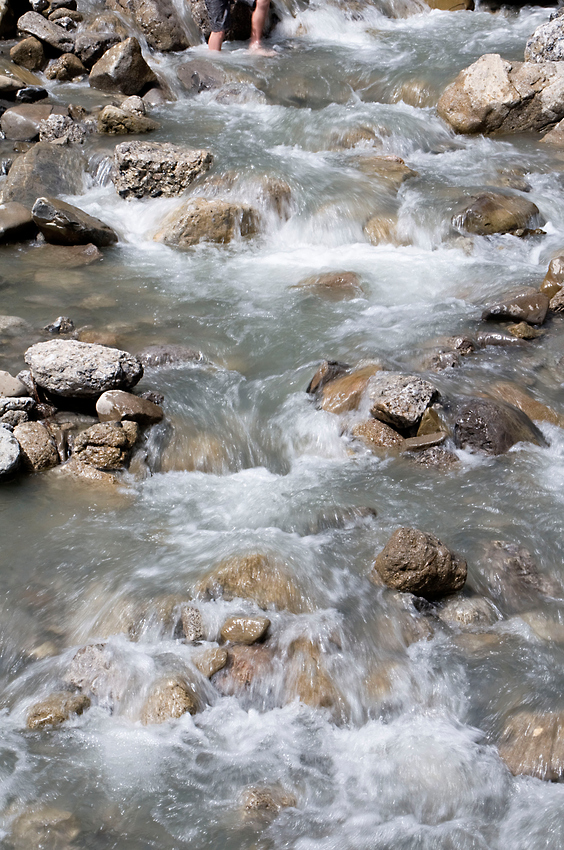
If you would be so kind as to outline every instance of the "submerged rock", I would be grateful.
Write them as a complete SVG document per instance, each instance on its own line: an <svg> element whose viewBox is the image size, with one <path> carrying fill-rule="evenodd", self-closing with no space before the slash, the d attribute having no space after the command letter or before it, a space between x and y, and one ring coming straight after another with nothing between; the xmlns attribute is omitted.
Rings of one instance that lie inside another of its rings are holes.
<svg viewBox="0 0 564 850"><path fill-rule="evenodd" d="M360 276L353 272L329 272L308 277L300 281L293 289L299 289L332 299L337 300L361 297L363 292L360 282Z"/></svg>
<svg viewBox="0 0 564 850"><path fill-rule="evenodd" d="M186 713L195 714L199 707L199 702L188 682L181 677L176 676L164 678L157 682L152 688L142 711L141 721L145 725L162 723L179 717Z"/></svg>
<svg viewBox="0 0 564 850"><path fill-rule="evenodd" d="M194 181L198 176L208 171L213 161L213 155L208 151L185 148L169 143L131 141L117 145L114 152L115 173L113 179L116 190L121 197L128 198L157 197L161 196L170 197L182 194Z"/></svg>
<svg viewBox="0 0 564 850"><path fill-rule="evenodd" d="M118 242L118 237L114 230L103 222L89 215L78 208L60 200L48 197L39 197L32 208L32 219L48 242L65 245L92 244L98 247L104 247Z"/></svg>
<svg viewBox="0 0 564 850"><path fill-rule="evenodd" d="M489 591L499 604L510 611L521 611L526 609L541 596L562 596L563 589L554 579L541 573L530 552L519 544L506 541L492 541L485 546L482 560L484 565L483 572Z"/></svg>
<svg viewBox="0 0 564 850"><path fill-rule="evenodd" d="M222 695L242 697L252 689L256 679L257 686L265 683L266 678L272 675L273 666L273 654L270 648L262 644L249 646L240 644L229 648L227 664L213 676L213 685Z"/></svg>
<svg viewBox="0 0 564 850"><path fill-rule="evenodd" d="M71 812L47 806L29 809L17 817L12 824L9 839L15 850L29 850L33 848L49 850L67 850L80 833L80 824L78 820Z"/></svg>
<svg viewBox="0 0 564 850"><path fill-rule="evenodd" d="M59 455L55 441L49 429L42 422L24 422L14 427L14 434L20 445L22 452L22 461L25 468L29 471L36 472L56 466L60 460Z"/></svg>
<svg viewBox="0 0 564 850"><path fill-rule="evenodd" d="M275 786L252 786L245 789L241 796L241 807L243 814L246 818L254 818L258 816L270 816L275 815L285 808L295 807L297 803L295 796L281 787Z"/></svg>
<svg viewBox="0 0 564 850"><path fill-rule="evenodd" d="M156 76L144 59L137 39L130 37L108 49L92 68L89 79L90 85L94 88L108 92L118 91L126 95L138 94L152 84L157 82Z"/></svg>
<svg viewBox="0 0 564 850"><path fill-rule="evenodd" d="M343 719L345 706L343 695L339 691L328 671L324 654L316 643L306 638L299 638L290 645L287 662L285 666L285 702L291 702L296 699L304 704L316 709L329 709L335 721Z"/></svg>
<svg viewBox="0 0 564 850"><path fill-rule="evenodd" d="M370 378L368 386L368 393L370 401L370 411L373 417L394 427L402 429L411 429L419 423L425 411L437 398L439 394L437 389L430 383L419 377L390 372L381 371Z"/></svg>
<svg viewBox="0 0 564 850"><path fill-rule="evenodd" d="M493 625L499 618L498 612L492 602L481 596L464 597L460 593L446 599L436 610L436 614L441 620L449 625L461 628L486 628Z"/></svg>
<svg viewBox="0 0 564 850"><path fill-rule="evenodd" d="M542 780L559 781L564 775L564 714L560 712L543 712L521 711L508 718L501 734L499 744L499 754L513 775L530 775Z"/></svg>
<svg viewBox="0 0 564 850"><path fill-rule="evenodd" d="M521 235L532 226L534 218L539 215L539 209L533 202L519 196L510 196L494 192L486 192L471 199L464 209L453 217L452 224L458 230L478 235L490 235L498 233L512 233L516 235Z"/></svg>
<svg viewBox="0 0 564 850"><path fill-rule="evenodd" d="M374 562L374 569L379 577L391 588L432 599L453 593L461 589L465 583L467 572L466 562L453 553L433 535L411 528L398 528Z"/></svg>
<svg viewBox="0 0 564 850"><path fill-rule="evenodd" d="M27 715L27 726L31 729L39 729L59 726L73 716L81 715L90 705L90 700L85 694L75 694L67 692L62 692L53 694L32 706Z"/></svg>
<svg viewBox="0 0 564 850"><path fill-rule="evenodd" d="M224 641L229 641L233 643L240 643L250 645L262 639L265 635L270 625L270 620L264 617L231 617L224 623L221 629L221 636Z"/></svg>
<svg viewBox="0 0 564 850"><path fill-rule="evenodd" d="M458 411L454 426L454 437L457 447L474 451L480 451L490 455L497 455L505 453L515 444L521 442L530 442L543 447L547 444L542 434L526 414L512 405L505 402L479 398L470 400L462 404Z"/></svg>
<svg viewBox="0 0 564 850"><path fill-rule="evenodd" d="M36 384L53 394L69 397L96 397L106 390L117 389L128 389L136 384L143 376L143 368L137 358L127 352L96 344L80 342L75 340L53 340L32 345L25 353L24 358L30 368L32 376Z"/></svg>
<svg viewBox="0 0 564 850"><path fill-rule="evenodd" d="M177 70L177 76L183 88L190 93L196 94L202 91L206 90L219 88L225 84L228 80L227 74L223 68L209 60L200 58L193 59L179 66Z"/></svg>
<svg viewBox="0 0 564 850"><path fill-rule="evenodd" d="M525 291L518 291L498 302L487 307L482 314L482 320L494 319L499 320L512 320L518 322L523 321L535 325L543 324L549 305L549 298L543 293L530 288Z"/></svg>
<svg viewBox="0 0 564 850"><path fill-rule="evenodd" d="M258 216L255 210L249 205L233 203L225 201L196 198L188 201L164 220L162 227L156 235L155 240L174 247L187 248L204 241L223 244L231 242L234 238L249 238L258 232Z"/></svg>
<svg viewBox="0 0 564 850"><path fill-rule="evenodd" d="M64 681L76 688L110 703L123 697L127 687L127 682L123 672L113 653L104 643L85 646L78 650L71 662L67 671L64 676Z"/></svg>
<svg viewBox="0 0 564 850"><path fill-rule="evenodd" d="M47 142L39 142L15 161L3 186L2 197L3 202L16 201L31 209L37 198L41 196L56 196L60 194L74 195L83 193L85 164L82 154L75 146L66 146L54 145Z"/></svg>
<svg viewBox="0 0 564 850"><path fill-rule="evenodd" d="M564 414L560 414L550 408L537 400L517 385L510 382L497 382L489 387L490 394L518 408L532 420L544 421L560 427L564 427Z"/></svg>

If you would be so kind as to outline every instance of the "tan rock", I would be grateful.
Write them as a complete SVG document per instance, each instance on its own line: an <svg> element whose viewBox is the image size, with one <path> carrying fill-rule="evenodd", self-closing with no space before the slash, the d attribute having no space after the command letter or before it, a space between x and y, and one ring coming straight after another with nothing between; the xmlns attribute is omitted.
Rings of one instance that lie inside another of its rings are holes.
<svg viewBox="0 0 564 850"><path fill-rule="evenodd" d="M474 0L425 0L426 4L431 8L446 11L455 11L474 10Z"/></svg>
<svg viewBox="0 0 564 850"><path fill-rule="evenodd" d="M162 407L151 401L121 390L110 390L103 393L96 402L96 411L101 422L105 422L129 420L144 426L154 424L162 420L164 413Z"/></svg>
<svg viewBox="0 0 564 850"><path fill-rule="evenodd" d="M401 452L417 452L426 450L430 448L438 446L445 441L447 435L443 431L406 438L401 447Z"/></svg>
<svg viewBox="0 0 564 850"><path fill-rule="evenodd" d="M322 389L320 406L325 411L337 414L348 412L357 409L368 386L370 378L382 369L381 365L373 363L359 368L350 373L337 378L331 381Z"/></svg>
<svg viewBox="0 0 564 850"><path fill-rule="evenodd" d="M244 816L248 818L260 815L274 815L286 808L295 807L297 803L295 796L280 786L252 786L245 789L241 796L241 808Z"/></svg>
<svg viewBox="0 0 564 850"><path fill-rule="evenodd" d="M62 692L53 694L32 706L28 713L27 720L27 726L31 729L39 729L59 726L71 717L77 715L81 715L90 705L90 700L85 694L74 694L66 692Z"/></svg>
<svg viewBox="0 0 564 850"><path fill-rule="evenodd" d="M551 300L562 288L564 284L564 256L557 256L550 261L545 277L540 287L540 291L544 293Z"/></svg>
<svg viewBox="0 0 564 850"><path fill-rule="evenodd" d="M73 455L80 463L87 464L102 470L116 470L125 466L129 458L130 452L138 437L138 425L133 422L126 421L122 422L108 422L93 426L78 434L74 441Z"/></svg>
<svg viewBox="0 0 564 850"><path fill-rule="evenodd" d="M37 71L41 70L45 67L46 61L44 50L42 44L37 38L32 36L23 39L10 49L10 57L13 62L31 71Z"/></svg>
<svg viewBox="0 0 564 850"><path fill-rule="evenodd" d="M66 82L87 75L88 71L78 57L71 53L65 53L52 62L45 71L45 76L50 80L56 80L60 82Z"/></svg>
<svg viewBox="0 0 564 850"><path fill-rule="evenodd" d="M486 628L494 624L499 618L498 612L493 604L487 598L479 596L464 597L460 593L446 599L436 610L437 615L444 623L461 628Z"/></svg>
<svg viewBox="0 0 564 850"><path fill-rule="evenodd" d="M340 300L360 297L364 294L360 281L360 276L353 272L329 272L310 276L302 280L295 286L291 289L301 289L334 300Z"/></svg>
<svg viewBox="0 0 564 850"><path fill-rule="evenodd" d="M366 447L373 451L384 448L400 450L404 442L404 438L388 425L375 419L371 419L353 426L351 433L360 440Z"/></svg>
<svg viewBox="0 0 564 850"><path fill-rule="evenodd" d="M526 322L523 321L518 323L507 326L508 332L519 339L530 340L544 336L544 331L541 330L532 326Z"/></svg>
<svg viewBox="0 0 564 850"><path fill-rule="evenodd" d="M257 679L257 686L272 674L272 666L273 654L270 648L262 644L250 646L241 644L232 647L228 653L228 663L213 677L213 683L219 692L225 696L242 696L252 688Z"/></svg>
<svg viewBox="0 0 564 850"><path fill-rule="evenodd" d="M547 617L543 612L536 611L525 612L520 614L520 618L529 626L536 636L543 640L560 644L564 644L564 624Z"/></svg>
<svg viewBox="0 0 564 850"><path fill-rule="evenodd" d="M338 361L330 360L323 360L307 388L306 391L309 395L318 394L325 385L336 378L341 376L349 372L351 367Z"/></svg>
<svg viewBox="0 0 564 850"><path fill-rule="evenodd" d="M555 712L540 712L522 711L508 718L500 737L499 746L499 754L514 775L529 775L543 780L554 781L560 780L564 774L564 714Z"/></svg>
<svg viewBox="0 0 564 850"><path fill-rule="evenodd" d="M485 192L471 198L461 211L454 215L452 219L452 225L458 231L480 235L490 235L498 233L511 233L515 235L525 235L528 230L534 226L534 221L539 215L539 209L533 202L520 196L503 194L499 192Z"/></svg>
<svg viewBox="0 0 564 850"><path fill-rule="evenodd" d="M497 320L512 320L518 322L523 321L535 325L543 324L549 305L549 298L543 293L530 288L518 290L514 293L509 293L498 302L488 306L482 313L482 320L492 319Z"/></svg>
<svg viewBox="0 0 564 850"><path fill-rule="evenodd" d="M398 235L398 219L397 214L383 213L377 213L370 218L366 223L364 227L364 232L368 240L372 245L391 244L398 246L409 244Z"/></svg>
<svg viewBox="0 0 564 850"><path fill-rule="evenodd" d="M222 647L217 647L204 650L194 655L192 659L195 666L203 676L210 678L225 666L228 660L228 651Z"/></svg>
<svg viewBox="0 0 564 850"><path fill-rule="evenodd" d="M531 420L542 421L548 422L556 426L564 427L564 415L558 413L547 406L540 402L516 384L509 382L497 382L489 387L489 393L495 397L499 398L523 411Z"/></svg>
<svg viewBox="0 0 564 850"><path fill-rule="evenodd" d="M23 422L15 427L13 432L22 449L22 457L24 464L29 471L40 471L57 465L60 459L55 441L49 429L42 422Z"/></svg>
<svg viewBox="0 0 564 850"><path fill-rule="evenodd" d="M279 178L266 175L262 178L259 195L267 205L271 207L282 220L287 220L290 216L292 204L292 191L290 186L286 181Z"/></svg>
<svg viewBox="0 0 564 850"><path fill-rule="evenodd" d="M141 721L144 725L157 724L180 717L187 712L193 715L198 711L199 701L187 682L180 677L167 677L157 682L152 688L142 711Z"/></svg>
<svg viewBox="0 0 564 850"><path fill-rule="evenodd" d="M405 164L404 160L398 156L387 156L366 155L355 157L354 163L359 169L363 173L370 177L376 177L390 183L394 188L398 188L408 179L418 176L418 173Z"/></svg>
<svg viewBox="0 0 564 850"><path fill-rule="evenodd" d="M80 833L80 824L77 818L70 812L46 806L29 809L17 817L13 822L9 839L15 850L31 850L31 848L46 848L46 850L67 850Z"/></svg>
<svg viewBox="0 0 564 850"><path fill-rule="evenodd" d="M418 437L439 432L443 432L444 434L448 434L448 428L435 408L430 407L425 410L421 419L417 432Z"/></svg>
<svg viewBox="0 0 564 850"><path fill-rule="evenodd" d="M253 236L258 230L258 217L253 207L219 200L207 200L200 197L188 201L164 220L162 227L156 235L155 240L175 247L186 248L204 241L225 244L238 237L245 238Z"/></svg>
<svg viewBox="0 0 564 850"><path fill-rule="evenodd" d="M286 668L285 688L286 694L286 701L291 702L297 698L301 702L313 708L324 708L329 710L335 719L343 719L345 706L343 697L328 672L323 654L318 646L307 638L300 638L292 643L289 649L289 656Z"/></svg>
<svg viewBox="0 0 564 850"><path fill-rule="evenodd" d="M181 608L181 621L185 639L190 642L198 641L204 638L204 633L203 620L199 609L187 604L183 604Z"/></svg>
<svg viewBox="0 0 564 850"><path fill-rule="evenodd" d="M134 114L111 104L104 107L98 115L97 124L98 133L111 135L140 134L153 131L160 128L159 123L144 115Z"/></svg>
<svg viewBox="0 0 564 850"><path fill-rule="evenodd" d="M241 617L231 617L224 623L221 629L221 636L224 641L229 641L233 643L239 643L250 645L263 638L270 625L270 620L264 617Z"/></svg>

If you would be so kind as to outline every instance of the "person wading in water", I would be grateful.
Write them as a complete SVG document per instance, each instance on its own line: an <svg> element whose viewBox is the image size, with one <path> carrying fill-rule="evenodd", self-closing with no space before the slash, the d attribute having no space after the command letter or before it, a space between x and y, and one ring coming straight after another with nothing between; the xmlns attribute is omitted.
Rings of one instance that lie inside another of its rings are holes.
<svg viewBox="0 0 564 850"><path fill-rule="evenodd" d="M229 21L229 0L205 0L211 27L211 32L208 42L209 49L213 51L220 51ZM251 34L249 50L264 56L275 56L274 51L264 48L261 43L265 22L271 0L256 0L251 21Z"/></svg>

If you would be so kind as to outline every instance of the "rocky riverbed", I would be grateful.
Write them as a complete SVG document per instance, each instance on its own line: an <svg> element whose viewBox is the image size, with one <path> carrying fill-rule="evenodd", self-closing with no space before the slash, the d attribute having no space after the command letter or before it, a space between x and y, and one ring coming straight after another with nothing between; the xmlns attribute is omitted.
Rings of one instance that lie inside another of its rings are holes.
<svg viewBox="0 0 564 850"><path fill-rule="evenodd" d="M54 850L236 848L404 848L408 850L539 849L561 845L564 762L562 500L564 476L564 223L563 215L564 17L554 8L397 0L272 4L268 29L273 58L248 53L250 8L237 0L223 53L208 53L205 4L127 0L0 0L0 501L3 595L0 607L0 840L6 847Z"/></svg>

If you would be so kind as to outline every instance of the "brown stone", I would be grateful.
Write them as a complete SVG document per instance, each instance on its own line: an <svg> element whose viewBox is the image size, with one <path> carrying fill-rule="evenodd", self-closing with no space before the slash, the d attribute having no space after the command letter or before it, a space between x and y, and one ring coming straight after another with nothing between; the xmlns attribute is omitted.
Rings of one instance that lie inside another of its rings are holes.
<svg viewBox="0 0 564 850"><path fill-rule="evenodd" d="M508 718L501 734L499 744L499 754L514 775L530 775L542 780L559 781L564 774L564 712L541 712L521 711Z"/></svg>
<svg viewBox="0 0 564 850"><path fill-rule="evenodd" d="M364 232L368 240L372 245L389 244L400 246L408 244L404 239L400 237L398 230L398 219L397 214L381 213L377 213L370 217L364 227Z"/></svg>
<svg viewBox="0 0 564 850"><path fill-rule="evenodd" d="M507 328L508 332L519 339L530 340L537 338L542 337L544 333L543 331L530 325L525 321L510 325Z"/></svg>
<svg viewBox="0 0 564 850"><path fill-rule="evenodd" d="M445 441L447 435L443 432L429 433L431 434L419 435L414 437L406 438L401 447L401 452L416 452L421 451L438 446Z"/></svg>
<svg viewBox="0 0 564 850"><path fill-rule="evenodd" d="M73 51L74 44L74 40L73 36L56 23L47 20L40 14L36 12L28 11L18 19L18 30L23 33L34 37L58 51L62 53Z"/></svg>
<svg viewBox="0 0 564 850"><path fill-rule="evenodd" d="M74 441L73 455L80 463L88 464L102 470L118 470L127 464L131 450L136 441L138 434L138 425L133 422L125 421L123 422L108 422L95 425L78 434Z"/></svg>
<svg viewBox="0 0 564 850"><path fill-rule="evenodd" d="M33 104L23 104L11 107L4 112L0 120L0 127L6 138L11 140L28 141L35 139L39 136L41 122L50 116L54 108L52 104L46 104L37 103Z"/></svg>
<svg viewBox="0 0 564 850"><path fill-rule="evenodd" d="M322 409L328 412L339 414L356 410L360 404L362 397L368 386L370 378L382 369L381 365L373 363L356 369L350 373L334 379L324 386L321 392L321 400L320 405Z"/></svg>
<svg viewBox="0 0 564 850"><path fill-rule="evenodd" d="M512 196L496 192L485 192L471 198L461 211L452 217L452 226L459 231L480 235L489 235L499 233L512 233L516 235L522 235L533 226L533 220L539 216L539 209L534 203L520 196Z"/></svg>
<svg viewBox="0 0 564 850"><path fill-rule="evenodd" d="M99 247L105 247L118 241L118 236L113 229L100 220L86 213L77 207L52 197L38 197L32 208L32 216L35 223L48 242L61 245L93 244Z"/></svg>
<svg viewBox="0 0 564 850"><path fill-rule="evenodd" d="M564 256L557 256L550 261L545 277L540 287L540 291L544 293L551 300L562 288L564 284Z"/></svg>
<svg viewBox="0 0 564 850"><path fill-rule="evenodd" d="M37 234L37 228L33 221L30 211L23 205L15 201L13 201L0 205L0 244L12 242L17 242L32 238Z"/></svg>
<svg viewBox="0 0 564 850"><path fill-rule="evenodd" d="M41 70L45 67L46 61L44 50L40 41L31 35L30 37L23 39L11 48L10 53L11 60L18 65L30 71L37 71Z"/></svg>
<svg viewBox="0 0 564 850"><path fill-rule="evenodd" d="M534 398L516 384L509 382L498 382L487 388L490 394L518 408L532 420L544 421L560 427L564 427L564 415L558 413Z"/></svg>
<svg viewBox="0 0 564 850"><path fill-rule="evenodd" d="M335 300L339 300L360 297L363 295L363 290L360 284L360 276L353 272L329 272L308 277L300 281L293 289L302 289L308 292Z"/></svg>
<svg viewBox="0 0 564 850"><path fill-rule="evenodd" d="M222 647L210 648L196 654L192 658L193 663L200 673L207 678L210 678L225 666L228 660L228 650Z"/></svg>
<svg viewBox="0 0 564 850"><path fill-rule="evenodd" d="M101 422L130 420L145 426L154 424L162 420L164 413L162 407L148 400L127 392L119 390L110 390L103 393L96 402L96 411Z"/></svg>
<svg viewBox="0 0 564 850"><path fill-rule="evenodd" d="M507 402L485 399L472 399L464 403L459 407L454 426L454 437L457 447L485 453L491 455L503 454L518 442L531 442L537 445L546 445L546 441L540 430L536 427L529 417L518 408Z"/></svg>
<svg viewBox="0 0 564 850"><path fill-rule="evenodd" d="M292 191L290 186L286 181L276 177L265 175L261 180L259 194L260 199L269 207L283 220L287 220L290 216L292 204Z"/></svg>
<svg viewBox="0 0 564 850"><path fill-rule="evenodd" d="M228 663L213 676L213 683L219 692L225 696L242 696L251 689L255 680L259 683L272 673L272 651L266 646L260 644L251 646L241 644L232 647L228 652Z"/></svg>
<svg viewBox="0 0 564 850"><path fill-rule="evenodd" d="M174 247L187 248L204 241L223 244L231 242L235 238L245 238L253 236L258 230L258 217L254 209L247 205L218 200L208 200L201 198L189 200L165 219L161 228L155 236L155 240Z"/></svg>
<svg viewBox="0 0 564 850"><path fill-rule="evenodd" d="M55 442L48 428L42 422L23 422L15 427L13 432L21 447L24 466L30 471L36 472L56 466L59 462L59 456Z"/></svg>
<svg viewBox="0 0 564 850"><path fill-rule="evenodd" d="M317 709L328 709L336 720L344 716L344 700L328 672L324 656L318 645L306 638L299 638L290 645L285 679L286 701L291 702L297 699L304 704Z"/></svg>
<svg viewBox="0 0 564 850"><path fill-rule="evenodd" d="M438 412L431 407L426 409L422 417L417 430L417 436L419 437L440 432L448 435L448 428L441 418Z"/></svg>
<svg viewBox="0 0 564 850"><path fill-rule="evenodd" d="M346 364L336 361L324 360L311 380L306 389L306 393L313 395L318 393L326 384L338 377L350 371L350 367Z"/></svg>
<svg viewBox="0 0 564 850"><path fill-rule="evenodd" d="M363 173L370 177L377 177L391 184L396 188L399 188L405 180L418 176L418 173L406 165L403 159L398 156L387 156L366 155L355 157L354 163L359 169Z"/></svg>
<svg viewBox="0 0 564 850"><path fill-rule="evenodd" d="M144 725L158 724L180 717L187 712L193 715L198 711L199 701L186 681L180 677L168 677L161 680L152 686L150 693L143 708L141 720Z"/></svg>
<svg viewBox="0 0 564 850"><path fill-rule="evenodd" d="M517 291L514 295L509 295L499 302L489 306L482 312L482 320L494 319L499 320L525 321L530 324L539 325L544 322L549 305L549 299L544 293L531 289Z"/></svg>
<svg viewBox="0 0 564 850"><path fill-rule="evenodd" d="M266 633L270 625L270 620L264 617L246 617L240 616L229 618L223 625L221 629L221 636L224 641L229 641L233 643L239 643L250 645L262 639Z"/></svg>
<svg viewBox="0 0 564 850"><path fill-rule="evenodd" d="M432 9L437 9L445 11L455 11L474 10L474 0L425 0L426 4Z"/></svg>
<svg viewBox="0 0 564 850"><path fill-rule="evenodd" d="M45 268L49 267L71 269L89 265L102 259L103 255L95 245L89 243L84 245L68 246L45 244L33 247L26 255L26 261L30 261L35 265ZM86 342L95 340L82 340Z"/></svg>
<svg viewBox="0 0 564 850"><path fill-rule="evenodd" d="M50 80L56 80L60 82L70 81L79 77L84 76L88 73L86 68L78 57L71 53L65 53L52 62L45 71L45 76Z"/></svg>
<svg viewBox="0 0 564 850"><path fill-rule="evenodd" d="M400 449L404 442L404 438L388 425L375 419L371 419L353 426L351 434L362 441L364 445L372 451L384 448Z"/></svg>
<svg viewBox="0 0 564 850"><path fill-rule="evenodd" d="M288 792L284 788L277 786L252 786L245 789L241 797L241 807L245 817L254 817L258 815L274 815L286 808L295 807L297 803L295 796Z"/></svg>
<svg viewBox="0 0 564 850"><path fill-rule="evenodd" d="M98 115L97 126L98 133L112 135L139 134L153 131L160 128L159 123L143 115L133 114L123 109L113 105L106 105Z"/></svg>
<svg viewBox="0 0 564 850"><path fill-rule="evenodd" d="M181 606L181 619L184 636L187 641L192 642L201 640L204 636L203 620L199 609L186 604Z"/></svg>
<svg viewBox="0 0 564 850"><path fill-rule="evenodd" d="M61 692L53 694L32 706L28 713L27 720L27 726L31 729L39 729L59 726L73 716L80 715L90 706L90 699L83 694L74 694L67 692Z"/></svg>

